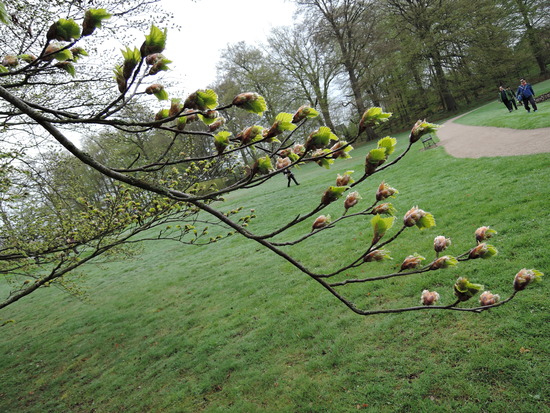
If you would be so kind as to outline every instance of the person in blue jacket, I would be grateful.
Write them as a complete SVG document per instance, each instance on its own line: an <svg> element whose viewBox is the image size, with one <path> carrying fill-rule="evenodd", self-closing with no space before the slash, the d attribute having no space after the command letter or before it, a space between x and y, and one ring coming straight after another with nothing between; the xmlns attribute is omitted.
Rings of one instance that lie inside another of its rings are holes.
<svg viewBox="0 0 550 413"><path fill-rule="evenodd" d="M523 102L523 104L528 113L530 113L529 103L531 103L535 113L538 109L534 98L535 96L534 90L530 84L526 83L525 79L521 78L520 81L520 85L517 90L516 94L518 101Z"/></svg>

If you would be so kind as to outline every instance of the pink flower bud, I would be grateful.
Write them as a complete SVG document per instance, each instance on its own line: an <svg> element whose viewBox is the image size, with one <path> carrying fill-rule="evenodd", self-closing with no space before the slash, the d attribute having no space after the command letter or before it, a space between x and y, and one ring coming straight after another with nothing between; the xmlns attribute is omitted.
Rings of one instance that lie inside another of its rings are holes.
<svg viewBox="0 0 550 413"><path fill-rule="evenodd" d="M448 238L443 237L445 236L437 236L434 240L434 250L437 252L441 252L451 245L451 240Z"/></svg>
<svg viewBox="0 0 550 413"><path fill-rule="evenodd" d="M322 215L315 219L315 220L312 226L312 230L314 230L322 228L327 226L330 222L330 215L324 216L326 215Z"/></svg>
<svg viewBox="0 0 550 413"><path fill-rule="evenodd" d="M482 243L471 249L469 253L469 259L484 258L489 258L497 254L497 250L494 246L486 244L487 243Z"/></svg>
<svg viewBox="0 0 550 413"><path fill-rule="evenodd" d="M344 204L345 209L347 210L352 207L356 205L361 197L357 191L356 191L349 193L346 198Z"/></svg>
<svg viewBox="0 0 550 413"><path fill-rule="evenodd" d="M281 158L281 157L277 159L276 164L276 169L282 169L291 165L292 162L291 161L289 157Z"/></svg>
<svg viewBox="0 0 550 413"><path fill-rule="evenodd" d="M394 195L398 193L399 192L395 189L391 187L384 182L382 182L379 186L376 195L376 200L379 201L383 200Z"/></svg>
<svg viewBox="0 0 550 413"><path fill-rule="evenodd" d="M432 293L428 290L424 290L422 291L421 300L421 304L427 306L433 305L438 301L440 297L438 293L434 291Z"/></svg>
<svg viewBox="0 0 550 413"><path fill-rule="evenodd" d="M419 267L425 259L424 257L417 254L413 254L415 255L410 255L406 257L401 266L401 271L406 270L414 269Z"/></svg>
<svg viewBox="0 0 550 413"><path fill-rule="evenodd" d="M426 215L426 212L421 209L417 207L413 207L405 214L404 219L404 225L408 227L412 227L412 226L416 225L419 220Z"/></svg>
<svg viewBox="0 0 550 413"><path fill-rule="evenodd" d="M383 215L385 214L394 216L393 215L395 214L396 210L391 203L385 203L375 206L371 212L371 214L376 215Z"/></svg>
<svg viewBox="0 0 550 413"><path fill-rule="evenodd" d="M337 177L336 182L336 186L346 186L349 184L351 177L350 175L346 174L342 176L343 175L338 174Z"/></svg>
<svg viewBox="0 0 550 413"><path fill-rule="evenodd" d="M393 259L389 256L389 252L385 250L374 250L363 257L364 262L382 261L386 259Z"/></svg>
<svg viewBox="0 0 550 413"><path fill-rule="evenodd" d="M489 291L485 291L480 295L479 300L481 306L486 306L493 305L499 301L500 300L500 296L495 294L493 294Z"/></svg>
<svg viewBox="0 0 550 413"><path fill-rule="evenodd" d="M520 291L525 289L529 284L535 281L539 281L537 280L544 275L542 272L532 269L526 269L524 268L517 273L514 279L514 283L513 283L515 291Z"/></svg>
<svg viewBox="0 0 550 413"><path fill-rule="evenodd" d="M162 91L164 88L162 85L158 84L154 84L152 85L151 85L145 89L145 93L151 95Z"/></svg>
<svg viewBox="0 0 550 413"><path fill-rule="evenodd" d="M454 257L450 256L444 256L435 260L430 266L430 270L435 270L448 268L449 266L453 266L458 264L458 260Z"/></svg>
<svg viewBox="0 0 550 413"><path fill-rule="evenodd" d="M495 230L489 229L491 228L487 226L483 226L478 228L475 232L476 242L481 242L486 240L490 238L497 233Z"/></svg>
<svg viewBox="0 0 550 413"><path fill-rule="evenodd" d="M305 151L305 146L301 144L296 144L292 149L292 150L296 155L300 156L304 155Z"/></svg>

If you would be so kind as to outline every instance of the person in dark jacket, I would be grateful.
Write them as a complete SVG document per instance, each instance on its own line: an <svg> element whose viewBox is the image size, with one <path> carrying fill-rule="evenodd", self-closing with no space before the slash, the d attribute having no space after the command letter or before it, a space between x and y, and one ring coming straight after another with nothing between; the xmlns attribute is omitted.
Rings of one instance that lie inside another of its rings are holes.
<svg viewBox="0 0 550 413"><path fill-rule="evenodd" d="M529 103L531 103L535 113L538 109L534 98L535 96L534 90L530 84L526 83L525 79L521 78L520 81L520 85L517 90L517 99L522 102L524 106L528 113L530 113Z"/></svg>
<svg viewBox="0 0 550 413"><path fill-rule="evenodd" d="M505 104L505 105L509 112L513 112L512 106L512 102L514 99L513 94L511 97L510 95L506 89L502 86L500 86L499 89L499 101Z"/></svg>
<svg viewBox="0 0 550 413"><path fill-rule="evenodd" d="M513 106L515 109L516 111L518 108L516 102L516 98L514 94L514 93L508 85L506 88L506 91L510 97L511 102Z"/></svg>
<svg viewBox="0 0 550 413"><path fill-rule="evenodd" d="M286 169L282 172L287 176L288 182L287 188L288 187L290 187L291 181L292 179L296 185L300 185L299 184L296 180L293 173L289 170L291 169Z"/></svg>

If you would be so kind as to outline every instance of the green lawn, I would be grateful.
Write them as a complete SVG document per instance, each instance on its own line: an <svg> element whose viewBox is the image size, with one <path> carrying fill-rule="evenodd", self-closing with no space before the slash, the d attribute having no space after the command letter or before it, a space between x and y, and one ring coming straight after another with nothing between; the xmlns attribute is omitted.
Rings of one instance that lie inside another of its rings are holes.
<svg viewBox="0 0 550 413"><path fill-rule="evenodd" d="M547 100L537 105L539 110L535 113L531 109L531 113L527 113L523 106L518 105L518 109L510 113L506 108L505 105L497 100L497 91L495 91L495 101L483 106L456 120L456 123L475 126L486 126L503 127L517 129L534 129L546 127L550 127L550 100ZM537 96L550 91L550 79L532 86ZM512 89L515 94L515 88Z"/></svg>
<svg viewBox="0 0 550 413"><path fill-rule="evenodd" d="M533 285L506 306L479 314L435 311L365 317L357 316L279 257L238 236L207 247L187 247L167 242L148 243L140 256L129 261L89 266L83 276L88 298L80 301L53 288L45 289L5 309L0 318L17 320L0 328L0 412L349 412L359 410L378 412L548 412L549 327L547 282ZM488 261L463 263L458 267L399 280L352 286L348 292L357 304L370 308L398 305L417 305L422 288L437 288L445 304L453 301L451 287L458 276L465 276L504 297L511 293L514 274L523 267L549 272L548 241L550 233L548 154L474 159L454 159L439 148L424 151L418 142L408 157L386 174L373 176L359 191L369 205L382 178L401 192L393 202L401 216L415 204L435 215L438 227L425 231L409 230L390 248L395 263L369 265L368 272L374 275L385 272L415 250L429 257L434 236L445 235L452 239L450 254L458 254L471 246L476 227L488 224L499 232L493 242L501 253ZM327 170L311 165L295 171L301 186L286 187L286 179L278 176L265 186L228 196L226 208L239 205L255 209L257 217L250 228L264 231L317 203L324 189L335 180L336 173L361 169L368 146L352 151L353 158ZM329 266L370 239L370 223L362 219L350 224L347 229L326 231L322 236L293 249L305 263ZM329 208L334 218L343 211L340 203ZM406 137L399 135L400 149Z"/></svg>

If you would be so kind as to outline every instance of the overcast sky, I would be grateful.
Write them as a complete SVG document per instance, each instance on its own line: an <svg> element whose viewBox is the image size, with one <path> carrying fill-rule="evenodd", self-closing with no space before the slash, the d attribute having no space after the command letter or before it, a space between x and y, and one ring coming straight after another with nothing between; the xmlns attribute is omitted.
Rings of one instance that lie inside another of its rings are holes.
<svg viewBox="0 0 550 413"><path fill-rule="evenodd" d="M176 76L186 92L191 92L197 89L204 88L215 80L217 63L221 52L227 44L242 41L252 44L264 42L272 27L291 25L295 8L294 4L288 0L199 0L195 2L188 0L162 0L163 7L174 13L176 22L182 27L180 33L169 29L165 54L173 63L169 65L172 70L171 76ZM210 27L205 33L204 27Z"/></svg>

